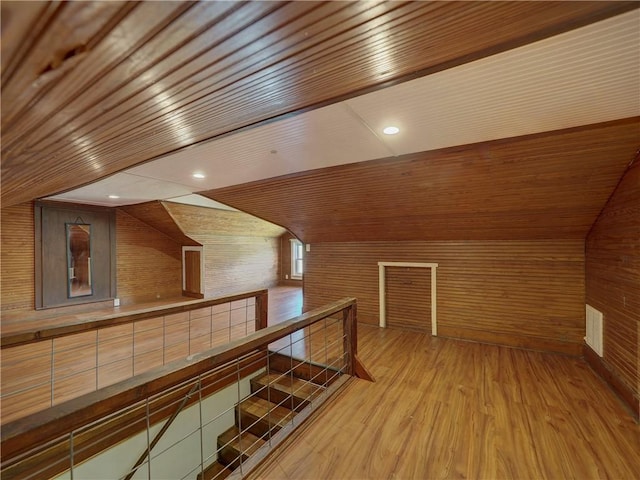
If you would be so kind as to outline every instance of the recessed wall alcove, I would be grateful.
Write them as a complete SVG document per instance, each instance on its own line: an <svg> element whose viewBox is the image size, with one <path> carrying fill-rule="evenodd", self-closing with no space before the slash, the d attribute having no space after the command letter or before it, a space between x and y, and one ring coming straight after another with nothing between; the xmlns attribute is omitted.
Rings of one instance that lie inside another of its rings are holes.
<svg viewBox="0 0 640 480"><path fill-rule="evenodd" d="M42 309L102 301L112 299L116 297L115 210L109 208L41 201L35 203L35 309ZM91 287L87 294L76 296L70 295L69 282L70 270L68 248L68 225L75 224L87 225L90 232L90 261Z"/></svg>

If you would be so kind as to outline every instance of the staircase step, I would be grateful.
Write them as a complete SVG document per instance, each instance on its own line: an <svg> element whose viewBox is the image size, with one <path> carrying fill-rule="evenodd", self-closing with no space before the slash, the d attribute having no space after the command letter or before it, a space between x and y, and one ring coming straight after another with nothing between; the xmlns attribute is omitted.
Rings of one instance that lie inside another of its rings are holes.
<svg viewBox="0 0 640 480"><path fill-rule="evenodd" d="M265 438L269 432L274 433L284 426L296 414L284 406L279 406L275 403L256 396L250 396L236 406L236 425L240 425L243 430L247 430L258 437Z"/></svg>
<svg viewBox="0 0 640 480"><path fill-rule="evenodd" d="M218 436L217 442L218 454L218 461L232 471L240 466L240 457L243 462L247 460L249 456L256 452L266 441L248 432L241 433L237 426L233 426Z"/></svg>
<svg viewBox="0 0 640 480"><path fill-rule="evenodd" d="M227 466L216 461L209 466L204 470L204 476L201 472L197 476L197 480L221 480L226 478L233 472Z"/></svg>
<svg viewBox="0 0 640 480"><path fill-rule="evenodd" d="M304 380L299 378L277 372L270 372L251 379L251 391L261 398L278 404L284 407L290 408L293 407L295 411L300 411L310 403L310 400L316 397L325 390L325 387Z"/></svg>
<svg viewBox="0 0 640 480"><path fill-rule="evenodd" d="M302 360L295 359L280 353L274 352L269 352L269 372L275 372L286 373L293 370L293 376L314 383L314 384L328 386L339 378L341 374L336 368Z"/></svg>

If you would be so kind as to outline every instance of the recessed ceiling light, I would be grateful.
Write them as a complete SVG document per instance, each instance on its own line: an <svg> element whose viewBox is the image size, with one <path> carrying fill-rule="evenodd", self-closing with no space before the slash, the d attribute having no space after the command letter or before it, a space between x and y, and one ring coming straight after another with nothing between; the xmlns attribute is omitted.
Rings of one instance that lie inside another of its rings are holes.
<svg viewBox="0 0 640 480"><path fill-rule="evenodd" d="M199 179L204 179L205 177L206 176L202 173L196 172L198 173L193 173L192 177Z"/></svg>
<svg viewBox="0 0 640 480"><path fill-rule="evenodd" d="M394 135L398 133L399 133L399 128L394 126L388 126L383 129L383 133L387 135Z"/></svg>
<svg viewBox="0 0 640 480"><path fill-rule="evenodd" d="M111 199L118 199L121 198L117 195L108 195L108 198Z"/></svg>

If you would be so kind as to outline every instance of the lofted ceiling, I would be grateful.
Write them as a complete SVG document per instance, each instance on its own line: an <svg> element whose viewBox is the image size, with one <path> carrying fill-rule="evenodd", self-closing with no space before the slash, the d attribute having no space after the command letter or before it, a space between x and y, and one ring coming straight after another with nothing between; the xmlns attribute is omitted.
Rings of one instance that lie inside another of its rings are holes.
<svg viewBox="0 0 640 480"><path fill-rule="evenodd" d="M427 240L484 240L579 239L584 238L634 156L639 144L640 118L631 119L438 150L332 167L203 192L207 196L289 228L291 232L306 243L358 241Z"/></svg>
<svg viewBox="0 0 640 480"><path fill-rule="evenodd" d="M370 93L253 128L145 163L88 186L59 195L54 199L106 205L125 204L157 198L170 199L188 192L218 188L303 171L503 138L507 138L630 117L640 114L640 30L640 11L633 11L524 46ZM384 125L398 125L401 133L391 136L382 134ZM194 172L205 174L203 179L192 178ZM109 199L108 194L117 194L119 199Z"/></svg>
<svg viewBox="0 0 640 480"><path fill-rule="evenodd" d="M117 205L177 197L291 173L460 145L638 116L638 2L545 2L544 9L534 2L13 2L2 2L2 201L4 206L60 193L58 199ZM391 120L403 129L395 138L382 138L378 129ZM208 175L201 183L190 176L196 168ZM104 200L107 194L118 187L120 199Z"/></svg>
<svg viewBox="0 0 640 480"><path fill-rule="evenodd" d="M178 174L185 156L191 158L196 147L234 132L291 115L441 71L637 9L637 2L545 2L544 9L533 2L56 2L7 2L2 2L2 202L7 205L68 191L153 159L164 158L173 166L169 180L176 188L172 196L188 195L198 188ZM347 149L344 159L324 161L333 164L402 152L380 140L372 142L362 130L353 142L367 144L368 151L358 157ZM210 173L226 183L199 186L204 189L256 179L229 175L217 164ZM153 188L154 177L144 170L127 172L145 190ZM357 108L368 109L356 101L338 106L336 116L358 116ZM268 164L280 151L271 147L262 160ZM281 172L262 168L260 175L274 176ZM301 160L286 157L275 161L295 164ZM468 103L468 94L457 97L462 104ZM304 128L291 133L296 137L309 131ZM235 158L223 159L234 165ZM499 128L492 134L503 135Z"/></svg>

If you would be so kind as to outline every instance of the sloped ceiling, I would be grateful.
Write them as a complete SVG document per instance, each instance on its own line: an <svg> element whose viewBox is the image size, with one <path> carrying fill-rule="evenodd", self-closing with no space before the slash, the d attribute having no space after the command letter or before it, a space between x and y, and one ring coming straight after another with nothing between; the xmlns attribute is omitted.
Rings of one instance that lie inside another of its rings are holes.
<svg viewBox="0 0 640 480"><path fill-rule="evenodd" d="M189 237L201 243L207 243L207 239L214 237L234 236L267 237L278 237L284 233L285 229L244 212L206 208L170 202L161 202L181 230Z"/></svg>
<svg viewBox="0 0 640 480"><path fill-rule="evenodd" d="M169 2L2 2L2 203L8 205L73 189L152 159L181 152L188 154L186 148L264 123L454 67L639 8L637 2L545 2L544 7L532 2ZM174 196L190 194L195 189L176 188ZM228 186L247 180L227 178ZM174 174L184 165L174 160ZM388 154L403 153L384 146ZM355 104L346 112L352 116Z"/></svg>
<svg viewBox="0 0 640 480"><path fill-rule="evenodd" d="M175 221L161 200L151 202L120 207L121 210L151 226L176 241L181 245L197 246L201 244L188 237Z"/></svg>
<svg viewBox="0 0 640 480"><path fill-rule="evenodd" d="M640 118L631 119L547 133L482 143L328 168L209 191L201 194L286 227L306 243L384 240L416 240L539 239L584 238L637 151L640 129Z"/></svg>

